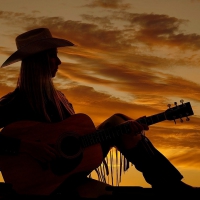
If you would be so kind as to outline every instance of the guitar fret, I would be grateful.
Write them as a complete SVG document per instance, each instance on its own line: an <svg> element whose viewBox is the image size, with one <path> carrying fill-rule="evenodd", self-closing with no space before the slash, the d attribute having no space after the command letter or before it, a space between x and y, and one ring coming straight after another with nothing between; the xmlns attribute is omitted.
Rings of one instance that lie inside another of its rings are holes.
<svg viewBox="0 0 200 200"><path fill-rule="evenodd" d="M85 143L85 147L89 146L88 145L88 139L86 134L84 137L83 135Z"/></svg>
<svg viewBox="0 0 200 200"><path fill-rule="evenodd" d="M104 131L102 131L100 135L101 139L101 141L104 141L105 140L104 135Z"/></svg>
<svg viewBox="0 0 200 200"><path fill-rule="evenodd" d="M87 135L88 142L88 146L90 146L91 142L90 134Z"/></svg>
<svg viewBox="0 0 200 200"><path fill-rule="evenodd" d="M84 145L86 148L87 144L87 140L85 139L87 139L84 135L83 139L84 137Z"/></svg>
<svg viewBox="0 0 200 200"><path fill-rule="evenodd" d="M91 145L95 143L94 139L94 135L92 134L87 134L89 135L85 135L81 137L81 139L83 147L86 147Z"/></svg>
<svg viewBox="0 0 200 200"><path fill-rule="evenodd" d="M89 140L91 145L95 144L94 136L93 132L92 134L88 134Z"/></svg>
<svg viewBox="0 0 200 200"><path fill-rule="evenodd" d="M122 133L129 134L131 130L130 127L130 123L127 123L123 125L122 128Z"/></svg>
<svg viewBox="0 0 200 200"><path fill-rule="evenodd" d="M154 123L152 115L150 118L151 122L152 125Z"/></svg>
<svg viewBox="0 0 200 200"><path fill-rule="evenodd" d="M157 116L158 115L154 116L151 117L152 123L158 122L159 121Z"/></svg>
<svg viewBox="0 0 200 200"><path fill-rule="evenodd" d="M121 134L121 129L119 129L121 128L117 129L116 133L114 134L113 135L113 136L115 139L117 135L119 137Z"/></svg>
<svg viewBox="0 0 200 200"><path fill-rule="evenodd" d="M121 125L117 126L112 128L109 128L111 129L106 131L110 132L109 137L109 139L113 139L120 136L122 131L121 130L123 126L121 127L119 126Z"/></svg>
<svg viewBox="0 0 200 200"><path fill-rule="evenodd" d="M106 134L105 136L107 141L108 140L110 139L109 135Z"/></svg>
<svg viewBox="0 0 200 200"><path fill-rule="evenodd" d="M101 131L97 131L94 135L95 137L96 143L100 143L101 141L100 137Z"/></svg>
<svg viewBox="0 0 200 200"><path fill-rule="evenodd" d="M115 138L115 137L118 132L118 128L116 127L113 128L115 129L111 131L110 139Z"/></svg>
<svg viewBox="0 0 200 200"><path fill-rule="evenodd" d="M119 129L121 130L121 133L126 133L126 130L124 129L124 125L120 127L119 125ZM119 136L120 136L120 135L119 134Z"/></svg>
<svg viewBox="0 0 200 200"><path fill-rule="evenodd" d="M161 121L163 121L163 113L159 113L161 114L153 115L152 117L153 123L157 123Z"/></svg>
<svg viewBox="0 0 200 200"><path fill-rule="evenodd" d="M81 146L84 148L86 145L85 137L83 135L81 138Z"/></svg>
<svg viewBox="0 0 200 200"><path fill-rule="evenodd" d="M102 141L105 141L105 134L103 130L101 134Z"/></svg>
<svg viewBox="0 0 200 200"><path fill-rule="evenodd" d="M137 120L139 123L148 125L147 121L147 117L143 117L141 118L138 120Z"/></svg>
<svg viewBox="0 0 200 200"><path fill-rule="evenodd" d="M151 125L159 122L162 121L166 120L166 118L164 114L165 113L161 113L147 117L143 117L143 118L137 121L140 123L144 123L148 125Z"/></svg>
<svg viewBox="0 0 200 200"><path fill-rule="evenodd" d="M112 127L114 128L109 128L111 129L106 130L108 135L110 136L107 138L112 139L114 137L116 129L116 127Z"/></svg>
<svg viewBox="0 0 200 200"><path fill-rule="evenodd" d="M164 113L160 113L159 115L158 113L160 120L161 121L167 120L166 119L166 117Z"/></svg>
<svg viewBox="0 0 200 200"><path fill-rule="evenodd" d="M104 135L106 140L111 139L111 137L110 137L110 132L107 130L104 131ZM111 130L111 131L113 131ZM111 133L112 133L112 132Z"/></svg>
<svg viewBox="0 0 200 200"><path fill-rule="evenodd" d="M150 125L152 124L152 122L149 116L146 120L147 124Z"/></svg>

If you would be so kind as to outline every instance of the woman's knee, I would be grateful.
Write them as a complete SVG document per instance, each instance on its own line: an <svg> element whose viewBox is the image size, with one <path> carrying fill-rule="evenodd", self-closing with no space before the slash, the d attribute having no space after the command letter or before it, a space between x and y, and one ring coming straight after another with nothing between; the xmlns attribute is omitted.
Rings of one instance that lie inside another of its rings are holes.
<svg viewBox="0 0 200 200"><path fill-rule="evenodd" d="M122 114L118 113L116 113L112 115L103 122L100 126L106 128L108 128L116 126L122 123L123 123L129 119L125 119Z"/></svg>

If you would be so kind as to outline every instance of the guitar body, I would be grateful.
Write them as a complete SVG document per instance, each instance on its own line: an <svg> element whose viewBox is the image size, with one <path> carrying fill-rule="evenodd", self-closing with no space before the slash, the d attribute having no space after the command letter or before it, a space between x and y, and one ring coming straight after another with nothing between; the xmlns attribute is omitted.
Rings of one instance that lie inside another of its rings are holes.
<svg viewBox="0 0 200 200"><path fill-rule="evenodd" d="M9 125L2 130L1 134L31 141L43 142L53 146L58 149L60 153L60 157L56 160L44 166L36 160L25 153L21 153L16 156L0 155L0 171L1 171L5 182L11 183L15 191L20 194L25 194L48 195L52 192L66 179L71 175L75 174L75 173L91 171L100 165L103 159L102 149L100 144L95 144L84 149L79 145L79 137L95 132L96 129L91 119L86 114L76 114L67 119L57 123L46 123L30 121L20 121ZM65 148L70 145L76 148L69 152L69 148Z"/></svg>

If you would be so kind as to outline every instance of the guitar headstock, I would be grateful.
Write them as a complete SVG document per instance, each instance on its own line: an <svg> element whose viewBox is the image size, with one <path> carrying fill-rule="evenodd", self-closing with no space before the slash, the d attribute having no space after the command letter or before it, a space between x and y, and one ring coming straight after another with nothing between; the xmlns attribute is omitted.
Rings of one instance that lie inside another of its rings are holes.
<svg viewBox="0 0 200 200"><path fill-rule="evenodd" d="M183 122L183 117L186 117L186 121L189 121L189 117L188 116L194 115L190 102L184 103L183 104L183 100L180 100L181 104L179 105L177 105L176 101L174 104L176 105L173 107L171 107L169 103L168 106L170 108L165 111L165 115L167 120L174 120L175 124L176 123L176 119L180 119L181 122Z"/></svg>

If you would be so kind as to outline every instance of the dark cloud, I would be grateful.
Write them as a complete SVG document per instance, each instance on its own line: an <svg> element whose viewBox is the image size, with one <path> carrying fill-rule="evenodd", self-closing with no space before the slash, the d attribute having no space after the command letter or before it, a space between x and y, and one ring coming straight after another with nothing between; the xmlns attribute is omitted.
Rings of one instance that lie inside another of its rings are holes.
<svg viewBox="0 0 200 200"><path fill-rule="evenodd" d="M142 14L123 12L125 11L116 12L112 15L101 17L83 14L82 16L84 20L88 20L93 23L87 23L80 21L65 20L61 17L36 17L33 15L26 15L22 13L16 13L0 11L0 19L5 20L9 23L11 19L15 21L15 24L23 24L24 29L28 30L34 28L43 26L51 29L53 34L56 36L67 38L79 45L90 48L95 49L109 50L114 49L122 50L133 47L139 43L154 47L152 46L165 45L171 47L177 47L181 49L199 50L200 36L197 34L186 34L181 30L181 26L188 22L187 20L179 19L165 15L151 14ZM130 24L128 28L118 29L115 26L113 20L120 20ZM104 28L100 28L103 24Z"/></svg>
<svg viewBox="0 0 200 200"><path fill-rule="evenodd" d="M189 0L193 3L194 2L200 2L200 0Z"/></svg>
<svg viewBox="0 0 200 200"><path fill-rule="evenodd" d="M98 17L91 15L87 14L83 14L81 15L84 21L85 20L92 22L92 23L97 24L104 27L105 28L113 28L113 24L114 25L111 21L107 16L103 17Z"/></svg>
<svg viewBox="0 0 200 200"><path fill-rule="evenodd" d="M187 23L188 23L188 20L178 19L174 17L171 17L167 15L161 15L152 13L150 14L145 13L143 14L123 12L115 12L114 16L113 17L117 18L123 21L127 21L131 24L128 26L132 29L133 35L134 40L138 42L147 44L148 46L157 45L162 46L160 45L165 45L171 47L177 47L181 49L186 49L199 50L200 44L200 37L199 35L194 33L192 34L186 34L182 31L181 27Z"/></svg>
<svg viewBox="0 0 200 200"><path fill-rule="evenodd" d="M85 5L87 7L94 8L99 7L103 8L116 9L127 9L131 7L131 4L126 3L126 4L121 2L124 2L121 0L92 0L94 1L90 1L92 2Z"/></svg>

